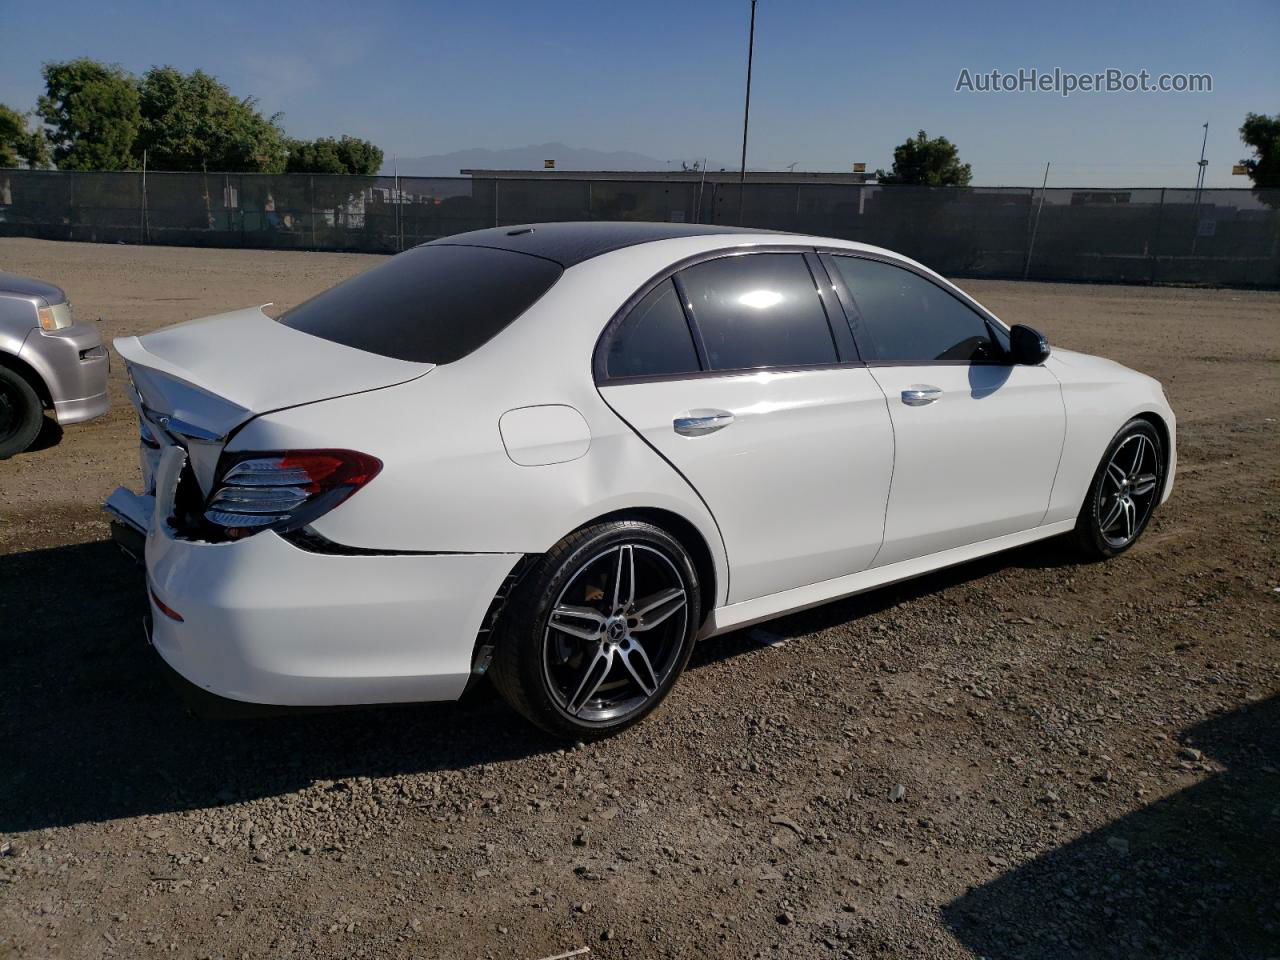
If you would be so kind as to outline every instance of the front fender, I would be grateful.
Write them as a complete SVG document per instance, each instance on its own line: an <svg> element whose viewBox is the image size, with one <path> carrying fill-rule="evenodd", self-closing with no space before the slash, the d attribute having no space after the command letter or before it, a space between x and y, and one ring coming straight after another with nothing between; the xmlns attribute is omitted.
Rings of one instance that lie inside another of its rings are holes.
<svg viewBox="0 0 1280 960"><path fill-rule="evenodd" d="M1166 477L1161 503L1171 495L1176 465L1176 418L1157 380L1108 362L1103 364L1060 366L1053 370L1062 382L1062 393L1067 419L1067 426L1062 457L1044 524L1075 518L1079 513L1097 468L1110 441L1125 423L1138 416L1155 416L1164 425L1168 440Z"/></svg>

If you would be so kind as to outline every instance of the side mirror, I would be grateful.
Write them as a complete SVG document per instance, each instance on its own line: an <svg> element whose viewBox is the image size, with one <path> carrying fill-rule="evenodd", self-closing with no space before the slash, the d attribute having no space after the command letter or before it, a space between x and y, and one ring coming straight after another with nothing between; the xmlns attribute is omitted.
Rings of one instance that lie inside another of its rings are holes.
<svg viewBox="0 0 1280 960"><path fill-rule="evenodd" d="M1016 324L1010 328L1010 352L1014 363L1020 365L1040 365L1050 356L1050 347L1046 338L1038 331L1026 325Z"/></svg>

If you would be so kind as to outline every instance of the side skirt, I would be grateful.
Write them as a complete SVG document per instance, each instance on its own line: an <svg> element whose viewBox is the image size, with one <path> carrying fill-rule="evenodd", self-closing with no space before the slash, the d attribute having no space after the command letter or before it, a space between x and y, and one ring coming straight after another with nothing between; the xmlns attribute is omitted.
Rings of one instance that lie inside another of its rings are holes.
<svg viewBox="0 0 1280 960"><path fill-rule="evenodd" d="M706 637L749 626L765 620L806 609L1012 548L1065 533L1074 528L1076 521L1072 518L926 556L907 560L721 607L714 610L701 631L700 637Z"/></svg>

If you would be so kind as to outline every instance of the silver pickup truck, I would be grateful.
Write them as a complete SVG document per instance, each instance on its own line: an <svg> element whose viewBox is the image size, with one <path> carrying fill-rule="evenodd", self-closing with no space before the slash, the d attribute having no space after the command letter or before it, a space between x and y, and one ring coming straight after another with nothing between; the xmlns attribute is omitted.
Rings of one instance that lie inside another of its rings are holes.
<svg viewBox="0 0 1280 960"><path fill-rule="evenodd" d="M108 410L107 380L110 359L95 326L76 323L66 296L59 287L23 276L0 272L0 461L27 449L39 435L45 410L51 410L59 425L77 423L99 417Z"/></svg>

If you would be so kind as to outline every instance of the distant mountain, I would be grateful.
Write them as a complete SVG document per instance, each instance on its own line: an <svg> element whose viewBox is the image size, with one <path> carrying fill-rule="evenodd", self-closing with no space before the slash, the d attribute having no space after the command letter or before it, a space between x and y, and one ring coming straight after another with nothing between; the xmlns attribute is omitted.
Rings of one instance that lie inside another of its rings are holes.
<svg viewBox="0 0 1280 960"><path fill-rule="evenodd" d="M461 169L491 169L542 170L546 159L555 159L557 170L581 171L586 170L636 170L653 171L679 167L679 161L670 163L641 154L627 151L605 151L571 147L561 143L549 143L502 150L493 150L478 148L428 156L398 158L399 173L403 176L458 176ZM394 173L394 163L388 158L381 172L385 176Z"/></svg>

